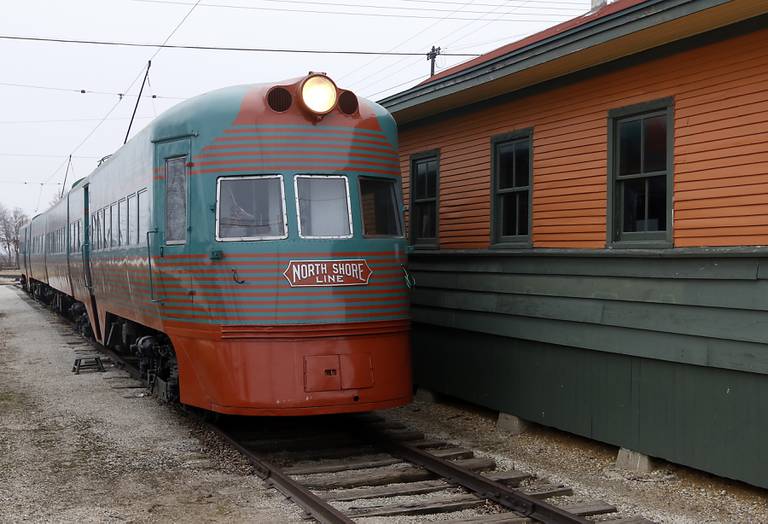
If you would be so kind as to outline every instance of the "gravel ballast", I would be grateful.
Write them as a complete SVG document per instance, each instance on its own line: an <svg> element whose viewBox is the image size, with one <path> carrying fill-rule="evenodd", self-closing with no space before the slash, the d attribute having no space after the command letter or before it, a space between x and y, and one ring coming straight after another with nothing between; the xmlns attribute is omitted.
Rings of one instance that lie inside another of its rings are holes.
<svg viewBox="0 0 768 524"><path fill-rule="evenodd" d="M0 522L159 522L301 522L300 512L275 491L268 489L258 477L252 475L238 454L216 442L190 418L146 395L139 389L112 387L131 382L120 377L125 374L108 367L108 372L74 374L70 371L76 355L87 349L88 343L72 333L70 326L24 296L17 288L0 284L0 494Z"/></svg>
<svg viewBox="0 0 768 524"><path fill-rule="evenodd" d="M615 463L617 448L548 428L534 425L524 433L514 436L496 430L496 413L450 399L438 398L438 402L416 400L411 405L387 412L386 417L405 423L412 429L423 431L431 438L443 439L475 451L477 456L487 456L496 460L498 470L514 469L532 474L556 484L563 484L573 489L575 495L567 498L567 503L591 500L602 500L617 507L619 514L606 515L605 519L621 517L642 516L654 522L675 524L726 523L768 523L768 493L764 490L697 471L663 462L651 473L643 474L617 469ZM561 502L557 497L548 502Z"/></svg>

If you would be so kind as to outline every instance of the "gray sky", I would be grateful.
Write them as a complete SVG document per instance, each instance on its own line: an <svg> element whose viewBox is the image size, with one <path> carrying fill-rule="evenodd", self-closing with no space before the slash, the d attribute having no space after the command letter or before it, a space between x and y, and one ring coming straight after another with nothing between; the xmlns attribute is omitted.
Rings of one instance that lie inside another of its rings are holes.
<svg viewBox="0 0 768 524"><path fill-rule="evenodd" d="M90 173L99 159L121 146L147 61L157 49L0 40L0 202L7 207L20 207L30 214L45 210L63 182L67 156L75 152L67 184ZM390 0L386 3L366 0L202 0L167 43L216 46L373 51L427 52L433 44L453 53L483 53L588 11L590 0ZM327 72L339 86L376 100L409 87L429 76L427 57L285 54L163 49L153 58L148 93L159 98L142 98L131 135L149 123L152 118L185 98L228 85L275 81L300 76L311 70ZM0 35L161 44L196 3L192 0L0 0ZM468 58L439 57L438 71ZM134 80L128 97L114 107ZM98 123L113 108L108 118L94 131Z"/></svg>

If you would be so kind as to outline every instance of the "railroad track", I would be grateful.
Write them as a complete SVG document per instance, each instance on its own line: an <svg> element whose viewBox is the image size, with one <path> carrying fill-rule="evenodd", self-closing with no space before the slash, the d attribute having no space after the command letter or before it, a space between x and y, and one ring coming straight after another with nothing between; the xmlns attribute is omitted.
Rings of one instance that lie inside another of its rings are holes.
<svg viewBox="0 0 768 524"><path fill-rule="evenodd" d="M589 517L600 516L601 522L612 524L638 524L650 522L642 518L611 519L605 516L617 511L615 507L601 501L568 503L566 498L574 493L566 486L556 485L519 471L497 471L493 459L477 456L471 451L440 440L428 439L422 434L373 414L315 418L311 420L270 419L255 421L244 427L241 419L234 421L226 419L209 427L244 455L253 465L257 475L305 510L305 518L324 523L347 523L377 517L379 522L386 517L423 516L462 511L462 517L452 520L449 514L440 522L461 523L590 523ZM547 502L551 497L558 497L558 506ZM469 509L473 515L465 516Z"/></svg>
<svg viewBox="0 0 768 524"><path fill-rule="evenodd" d="M222 417L216 422L200 421L250 460L258 476L304 510L304 518L326 524L351 523L373 518L420 516L448 514L442 523L459 524L587 523L594 522L586 517L598 517L603 524L651 524L642 517L610 518L617 508L600 500L568 502L573 490L516 470L497 471L494 459L475 456L474 452L441 440L433 440L396 422L389 421L375 414L288 418L258 418ZM89 339L81 339L90 343L93 350L77 349L84 355L96 350L140 381L138 370L123 356ZM452 519L449 514L462 511L462 517ZM557 505L546 501L557 496Z"/></svg>

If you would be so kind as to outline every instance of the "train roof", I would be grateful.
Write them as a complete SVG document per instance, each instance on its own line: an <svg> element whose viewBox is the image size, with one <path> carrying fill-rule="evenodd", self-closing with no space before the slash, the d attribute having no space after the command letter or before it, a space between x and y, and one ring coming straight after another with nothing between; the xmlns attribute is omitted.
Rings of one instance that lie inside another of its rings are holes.
<svg viewBox="0 0 768 524"><path fill-rule="evenodd" d="M103 158L98 165L89 175L74 182L67 193L81 186L125 153L143 141L156 143L184 137L196 136L202 128L229 126L235 121L249 96L265 94L274 87L298 87L304 79L317 73L311 73L307 76L273 82L245 84L220 88L192 97L177 104L162 113L112 154ZM395 125L394 121L385 108L374 101L358 97L361 109L365 105L366 115L378 119L384 118L391 121L391 128L394 133ZM56 206L52 206L31 220L46 213ZM337 88L341 92L346 91L342 88Z"/></svg>

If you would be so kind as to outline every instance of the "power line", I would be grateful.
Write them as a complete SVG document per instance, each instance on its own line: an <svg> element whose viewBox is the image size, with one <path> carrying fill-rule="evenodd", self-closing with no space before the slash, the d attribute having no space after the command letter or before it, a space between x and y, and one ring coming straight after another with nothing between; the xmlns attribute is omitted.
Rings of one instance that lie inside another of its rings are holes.
<svg viewBox="0 0 768 524"><path fill-rule="evenodd" d="M386 10L414 11L419 12L429 11L438 12L452 12L455 10L432 7L418 7L386 6L354 3L336 2L330 2L311 0L263 0L269 2L276 2L282 4L320 5L326 7L347 7L371 9ZM239 5L208 3L200 3L200 7L220 8L246 10L265 10L284 11L282 10L295 11L290 9L280 8L269 8ZM185 6L190 4L186 2L175 0L132 0L130 1L141 3L176 5L181 5ZM565 9L578 9L575 7L568 7L543 5L545 6L531 7L528 9L551 10L561 12ZM486 11L462 11L463 13L472 14L484 14ZM332 11L317 11L319 12L333 14L348 14ZM348 13L351 14L368 15L368 13ZM315 11L306 11L297 9L296 11L307 12L317 12ZM391 13L389 16L398 16ZM430 2L439 4L442 2Z"/></svg>
<svg viewBox="0 0 768 524"><path fill-rule="evenodd" d="M123 99L125 97L120 97L117 101L96 125L75 148L71 151L70 156L75 154L90 138L95 133L114 111ZM158 55L162 48L178 30L184 23L201 1L198 0L187 12L168 35L160 46L157 46L157 48L149 60L153 59ZM144 71L143 66L125 91L126 93L130 91L133 86L138 80ZM44 182L47 183L54 178L64 164L62 162ZM40 191L38 195L37 204L35 210L36 213L39 208L40 200L42 193L43 186L41 183Z"/></svg>
<svg viewBox="0 0 768 524"><path fill-rule="evenodd" d="M0 184L11 184L24 185L57 186L62 186L62 183L40 182L24 180L23 181L13 180L0 180Z"/></svg>
<svg viewBox="0 0 768 524"><path fill-rule="evenodd" d="M70 123L83 123L99 121L101 118L77 118L75 119L52 119L30 120L0 120L0 125L11 125L34 124ZM129 117L115 117L108 120L118 121L116 120L129 120ZM136 119L150 119L155 118L150 116L144 116L140 117L136 117ZM58 158L62 155L55 155ZM0 156L3 156L2 152Z"/></svg>
<svg viewBox="0 0 768 524"><path fill-rule="evenodd" d="M199 6L206 7L245 10L276 12L303 13L318 14L326 14L348 16L395 18L402 19L406 18L415 19L437 19L466 21L473 20L477 20L477 18L458 17L442 17L434 15L418 15L383 13L370 13L343 11L332 11L316 9L279 8L248 6L225 4L201 4ZM131 0L135 2L155 4L178 5L190 5L189 3L172 0ZM504 19L504 21L517 22L538 22L542 20L518 19ZM320 2L321 4L331 6L335 4L324 4ZM301 2L311 4L317 2ZM370 6L358 6L361 7L372 7Z"/></svg>
<svg viewBox="0 0 768 524"><path fill-rule="evenodd" d="M425 29L416 33L392 47L389 51L393 51L399 47L415 39L433 28L443 21L442 19L432 23ZM347 78L353 73L358 73L362 70L375 63L382 58L382 56L378 56L371 60L370 60L349 74L342 76L339 80ZM460 5L462 6L455 9L454 13L460 11L464 8L474 3L475 0L471 0ZM384 67L383 70L389 69L395 65L401 63L403 60L399 60L394 63ZM353 83L351 87L353 87L361 82L359 80ZM425 56L423 52L418 56ZM376 73L381 73L382 69L381 69Z"/></svg>
<svg viewBox="0 0 768 524"><path fill-rule="evenodd" d="M387 88L383 90L370 94L365 96L371 98L375 96L392 90L419 80L423 80L427 75L422 75L419 76L393 86Z"/></svg>
<svg viewBox="0 0 768 524"><path fill-rule="evenodd" d="M535 0L536 4L540 2L549 5L561 5L566 6L573 5L577 5L581 6L589 3L588 0L577 0L573 2L564 0L559 1L549 0ZM400 0L401 2L420 3L448 5L460 5L464 3L460 1L436 0ZM490 3L473 3L474 6L487 7L495 7L502 6L511 7L508 2L500 4ZM282 0L274 0L278 2Z"/></svg>
<svg viewBox="0 0 768 524"><path fill-rule="evenodd" d="M421 76L412 80L400 83L395 86L382 90L368 96L372 97L410 83L421 78ZM445 35L436 41L439 42L451 35L463 31L474 24L476 22L470 22L457 29ZM522 3L512 7L506 14L527 4L536 0L522 0ZM409 64L407 64L388 74L392 76L413 66ZM502 4L500 4L483 16L491 15L501 7L509 7ZM384 71L390 69L399 62L396 63L381 69L376 74L380 74ZM459 37L459 38L451 40L448 45L455 43L464 37ZM373 83L371 82L367 82L358 89L363 89ZM480 29L484 28L495 20L489 20ZM447 55L448 53L442 54L440 55Z"/></svg>
<svg viewBox="0 0 768 524"><path fill-rule="evenodd" d="M45 90L49 91L66 92L81 94L91 94L117 96L121 97L125 96L132 97L137 96L124 93L94 90L48 86L33 84L20 83L0 82L0 86L16 88L21 88ZM173 97L153 95L155 98L170 99L183 100L186 98L180 97Z"/></svg>
<svg viewBox="0 0 768 524"><path fill-rule="evenodd" d="M350 55L378 55L401 56L423 56L423 52L385 52L375 51L341 50L297 49L217 46L153 44L149 43L91 40L72 39L10 35L0 35L0 40L28 41L37 42L109 46L132 47L147 47L165 49L179 49L213 51L259 52L270 53L292 53ZM443 56L474 57L479 55L470 53L451 54L447 53Z"/></svg>
<svg viewBox="0 0 768 524"><path fill-rule="evenodd" d="M41 158L61 158L62 155L47 154L27 153L14 153L0 152L0 156L9 157L18 157ZM96 156L76 155L72 155L72 158L87 159L95 159L102 158Z"/></svg>

